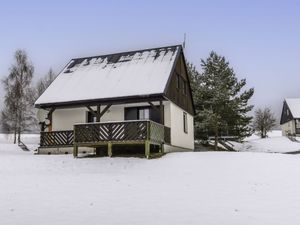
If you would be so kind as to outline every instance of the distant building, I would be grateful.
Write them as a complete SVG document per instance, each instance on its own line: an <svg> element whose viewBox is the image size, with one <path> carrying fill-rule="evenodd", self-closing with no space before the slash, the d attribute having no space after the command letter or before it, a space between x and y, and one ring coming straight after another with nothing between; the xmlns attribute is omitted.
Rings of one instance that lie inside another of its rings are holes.
<svg viewBox="0 0 300 225"><path fill-rule="evenodd" d="M300 98L288 98L284 100L281 117L280 122L281 127L283 136L284 135L291 135L300 136Z"/></svg>
<svg viewBox="0 0 300 225"><path fill-rule="evenodd" d="M111 155L115 152L126 152L135 148L140 149L142 153L149 157L151 153L169 151L194 149L194 127L193 122L194 108L190 83L183 51L180 45L118 53L106 55L72 59L35 103L35 107L40 108L38 115L42 129L39 153L69 153L73 151L75 158L79 152L94 152L101 155Z"/></svg>

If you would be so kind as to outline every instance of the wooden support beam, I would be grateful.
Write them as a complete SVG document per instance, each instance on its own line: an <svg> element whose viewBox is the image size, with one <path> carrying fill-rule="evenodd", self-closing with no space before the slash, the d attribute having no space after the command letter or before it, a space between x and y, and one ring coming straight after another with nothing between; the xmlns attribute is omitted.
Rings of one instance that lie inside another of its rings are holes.
<svg viewBox="0 0 300 225"><path fill-rule="evenodd" d="M51 108L48 113L47 115L47 119L51 122L49 123L51 124L47 125L48 129L48 131L52 131L52 115L56 108Z"/></svg>
<svg viewBox="0 0 300 225"><path fill-rule="evenodd" d="M157 109L159 108L155 106L152 102L148 102L151 107L155 110L160 113L160 109Z"/></svg>
<svg viewBox="0 0 300 225"><path fill-rule="evenodd" d="M112 157L112 143L110 142L108 142L108 156L111 157Z"/></svg>
<svg viewBox="0 0 300 225"><path fill-rule="evenodd" d="M97 105L96 120L96 122L100 122L101 115L100 117L101 111L101 105L99 105L101 104Z"/></svg>
<svg viewBox="0 0 300 225"><path fill-rule="evenodd" d="M106 105L106 106L99 115L100 117L101 118L107 111L111 106L113 104L110 104Z"/></svg>
<svg viewBox="0 0 300 225"><path fill-rule="evenodd" d="M164 102L160 101L159 112L160 110L160 123L164 125L164 114L163 103Z"/></svg>
<svg viewBox="0 0 300 225"><path fill-rule="evenodd" d="M150 156L150 143L147 139L145 142L145 155L148 160Z"/></svg>
<svg viewBox="0 0 300 225"><path fill-rule="evenodd" d="M92 114L93 115L96 117L97 117L97 113L89 106L86 106L86 107Z"/></svg>
<svg viewBox="0 0 300 225"><path fill-rule="evenodd" d="M161 144L160 147L159 151L160 149L160 153L164 153L164 144Z"/></svg>
<svg viewBox="0 0 300 225"><path fill-rule="evenodd" d="M73 155L75 159L78 155L78 147L75 143L73 146Z"/></svg>
<svg viewBox="0 0 300 225"><path fill-rule="evenodd" d="M53 112L54 112L56 108L51 108L48 113L47 115L48 119L50 115L51 116Z"/></svg>

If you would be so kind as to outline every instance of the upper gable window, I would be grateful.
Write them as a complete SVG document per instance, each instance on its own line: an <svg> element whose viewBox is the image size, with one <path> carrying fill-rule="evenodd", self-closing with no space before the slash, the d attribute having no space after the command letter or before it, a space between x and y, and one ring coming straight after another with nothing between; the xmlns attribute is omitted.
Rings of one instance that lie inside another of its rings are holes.
<svg viewBox="0 0 300 225"><path fill-rule="evenodd" d="M178 74L176 74L176 87L179 91L180 87L180 75Z"/></svg>
<svg viewBox="0 0 300 225"><path fill-rule="evenodd" d="M187 92L187 83L184 79L183 81L183 92L186 96Z"/></svg>

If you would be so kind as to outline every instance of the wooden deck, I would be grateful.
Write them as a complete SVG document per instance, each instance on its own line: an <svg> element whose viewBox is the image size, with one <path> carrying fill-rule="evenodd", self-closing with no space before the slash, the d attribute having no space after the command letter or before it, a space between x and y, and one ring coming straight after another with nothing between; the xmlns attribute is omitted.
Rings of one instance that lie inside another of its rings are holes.
<svg viewBox="0 0 300 225"><path fill-rule="evenodd" d="M112 155L112 145L137 144L143 144L145 147L145 153L146 157L150 157L150 145L156 145L160 146L160 151L163 152L163 144L170 144L170 128L158 123L148 120L136 120L132 121L108 122L101 122L77 124L74 125L74 130L59 131L45 132L41 132L40 147L45 147L49 148L54 147L74 147L73 156L78 157L78 147L94 147L107 145L108 149L108 156Z"/></svg>

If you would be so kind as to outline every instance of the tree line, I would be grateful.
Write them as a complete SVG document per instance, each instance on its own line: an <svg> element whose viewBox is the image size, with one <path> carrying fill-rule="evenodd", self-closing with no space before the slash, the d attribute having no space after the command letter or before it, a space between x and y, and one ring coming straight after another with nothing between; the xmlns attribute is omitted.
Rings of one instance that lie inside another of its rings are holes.
<svg viewBox="0 0 300 225"><path fill-rule="evenodd" d="M14 143L21 141L21 133L33 131L38 129L38 122L35 115L34 102L39 97L55 78L55 74L52 69L42 78L40 78L36 84L33 83L34 71L34 65L29 59L25 50L17 50L14 55L14 61L10 68L7 76L1 81L5 91L4 100L4 106L1 112L1 123L2 131L6 133L12 133L14 136Z"/></svg>

